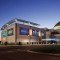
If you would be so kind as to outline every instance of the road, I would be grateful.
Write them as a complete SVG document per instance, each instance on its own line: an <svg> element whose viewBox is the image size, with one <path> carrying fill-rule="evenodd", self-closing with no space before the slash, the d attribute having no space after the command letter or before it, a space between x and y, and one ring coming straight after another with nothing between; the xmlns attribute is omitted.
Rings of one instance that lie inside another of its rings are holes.
<svg viewBox="0 0 60 60"><path fill-rule="evenodd" d="M60 56L56 56L44 54L39 54L35 53L27 52L28 49L31 49L31 47L33 48L34 47L37 48L34 46L32 47L33 46L19 46L21 47L0 47L0 60L60 60Z"/></svg>

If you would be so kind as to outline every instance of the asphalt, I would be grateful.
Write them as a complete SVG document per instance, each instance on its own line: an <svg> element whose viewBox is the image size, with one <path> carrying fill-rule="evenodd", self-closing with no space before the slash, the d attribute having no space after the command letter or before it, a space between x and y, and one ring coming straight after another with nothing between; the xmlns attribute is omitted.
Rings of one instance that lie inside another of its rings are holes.
<svg viewBox="0 0 60 60"><path fill-rule="evenodd" d="M0 47L0 60L60 60L60 56L51 55L45 54L32 53L27 51L28 50L32 48L36 48L36 46L19 46L9 47L3 46L5 47Z"/></svg>

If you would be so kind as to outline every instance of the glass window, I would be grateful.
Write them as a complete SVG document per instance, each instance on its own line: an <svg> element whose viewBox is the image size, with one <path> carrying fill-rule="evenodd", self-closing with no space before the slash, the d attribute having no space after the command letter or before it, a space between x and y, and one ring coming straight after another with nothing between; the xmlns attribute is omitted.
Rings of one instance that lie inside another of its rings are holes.
<svg viewBox="0 0 60 60"><path fill-rule="evenodd" d="M7 35L7 31L2 31L1 35L2 37L6 37Z"/></svg>
<svg viewBox="0 0 60 60"><path fill-rule="evenodd" d="M9 29L7 31L8 36L14 35L13 34L13 28Z"/></svg>
<svg viewBox="0 0 60 60"><path fill-rule="evenodd" d="M36 30L32 30L32 35L34 36L38 36L38 31Z"/></svg>
<svg viewBox="0 0 60 60"><path fill-rule="evenodd" d="M46 32L42 32L42 39L45 39L46 37Z"/></svg>

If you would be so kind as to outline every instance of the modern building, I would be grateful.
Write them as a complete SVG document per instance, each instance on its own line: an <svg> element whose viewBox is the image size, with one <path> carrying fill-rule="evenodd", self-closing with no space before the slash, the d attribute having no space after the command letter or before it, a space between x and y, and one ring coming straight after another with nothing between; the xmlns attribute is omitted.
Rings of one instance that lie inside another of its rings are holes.
<svg viewBox="0 0 60 60"><path fill-rule="evenodd" d="M18 43L25 44L34 44L41 43L41 37L42 39L41 35L42 37L41 32L42 28L41 30L38 26L40 25L32 22L31 22L20 19L16 19L18 18L14 19L8 22L4 25L3 25L1 29L2 31L1 35L1 39L2 43L9 42L7 43L14 44L12 43L16 44L20 44Z"/></svg>
<svg viewBox="0 0 60 60"><path fill-rule="evenodd" d="M56 24L55 25L53 29L56 31L53 32L55 37L57 37L59 45L60 43L60 22L59 22Z"/></svg>
<svg viewBox="0 0 60 60"><path fill-rule="evenodd" d="M60 30L60 23L59 21L56 25L55 23L54 30Z"/></svg>
<svg viewBox="0 0 60 60"><path fill-rule="evenodd" d="M55 44L54 43L60 44L60 22L56 23L58 24L54 24L56 25L52 28L54 29L49 29L50 33L50 35L48 35L49 37L47 42L53 44L51 43Z"/></svg>
<svg viewBox="0 0 60 60"><path fill-rule="evenodd" d="M54 26L54 30L56 31L54 31L56 36L59 38L60 38L60 22L59 22Z"/></svg>
<svg viewBox="0 0 60 60"><path fill-rule="evenodd" d="M39 28L40 25L39 24L28 21L20 19L15 18L15 19L12 20L6 23L6 24L2 26L1 31L2 29L1 36L1 42L4 43L6 42L10 44L43 44L56 43L60 43L59 40L60 42L60 22L59 22L55 25L53 29L43 28Z"/></svg>

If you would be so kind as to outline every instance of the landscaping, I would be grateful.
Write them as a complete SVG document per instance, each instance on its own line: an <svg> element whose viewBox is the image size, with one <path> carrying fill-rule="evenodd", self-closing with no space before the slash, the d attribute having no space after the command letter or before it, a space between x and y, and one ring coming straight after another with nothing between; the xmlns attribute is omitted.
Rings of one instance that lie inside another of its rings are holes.
<svg viewBox="0 0 60 60"><path fill-rule="evenodd" d="M31 51L33 51L41 53L49 53L56 54L60 54L60 45L43 45L34 49L31 49Z"/></svg>

